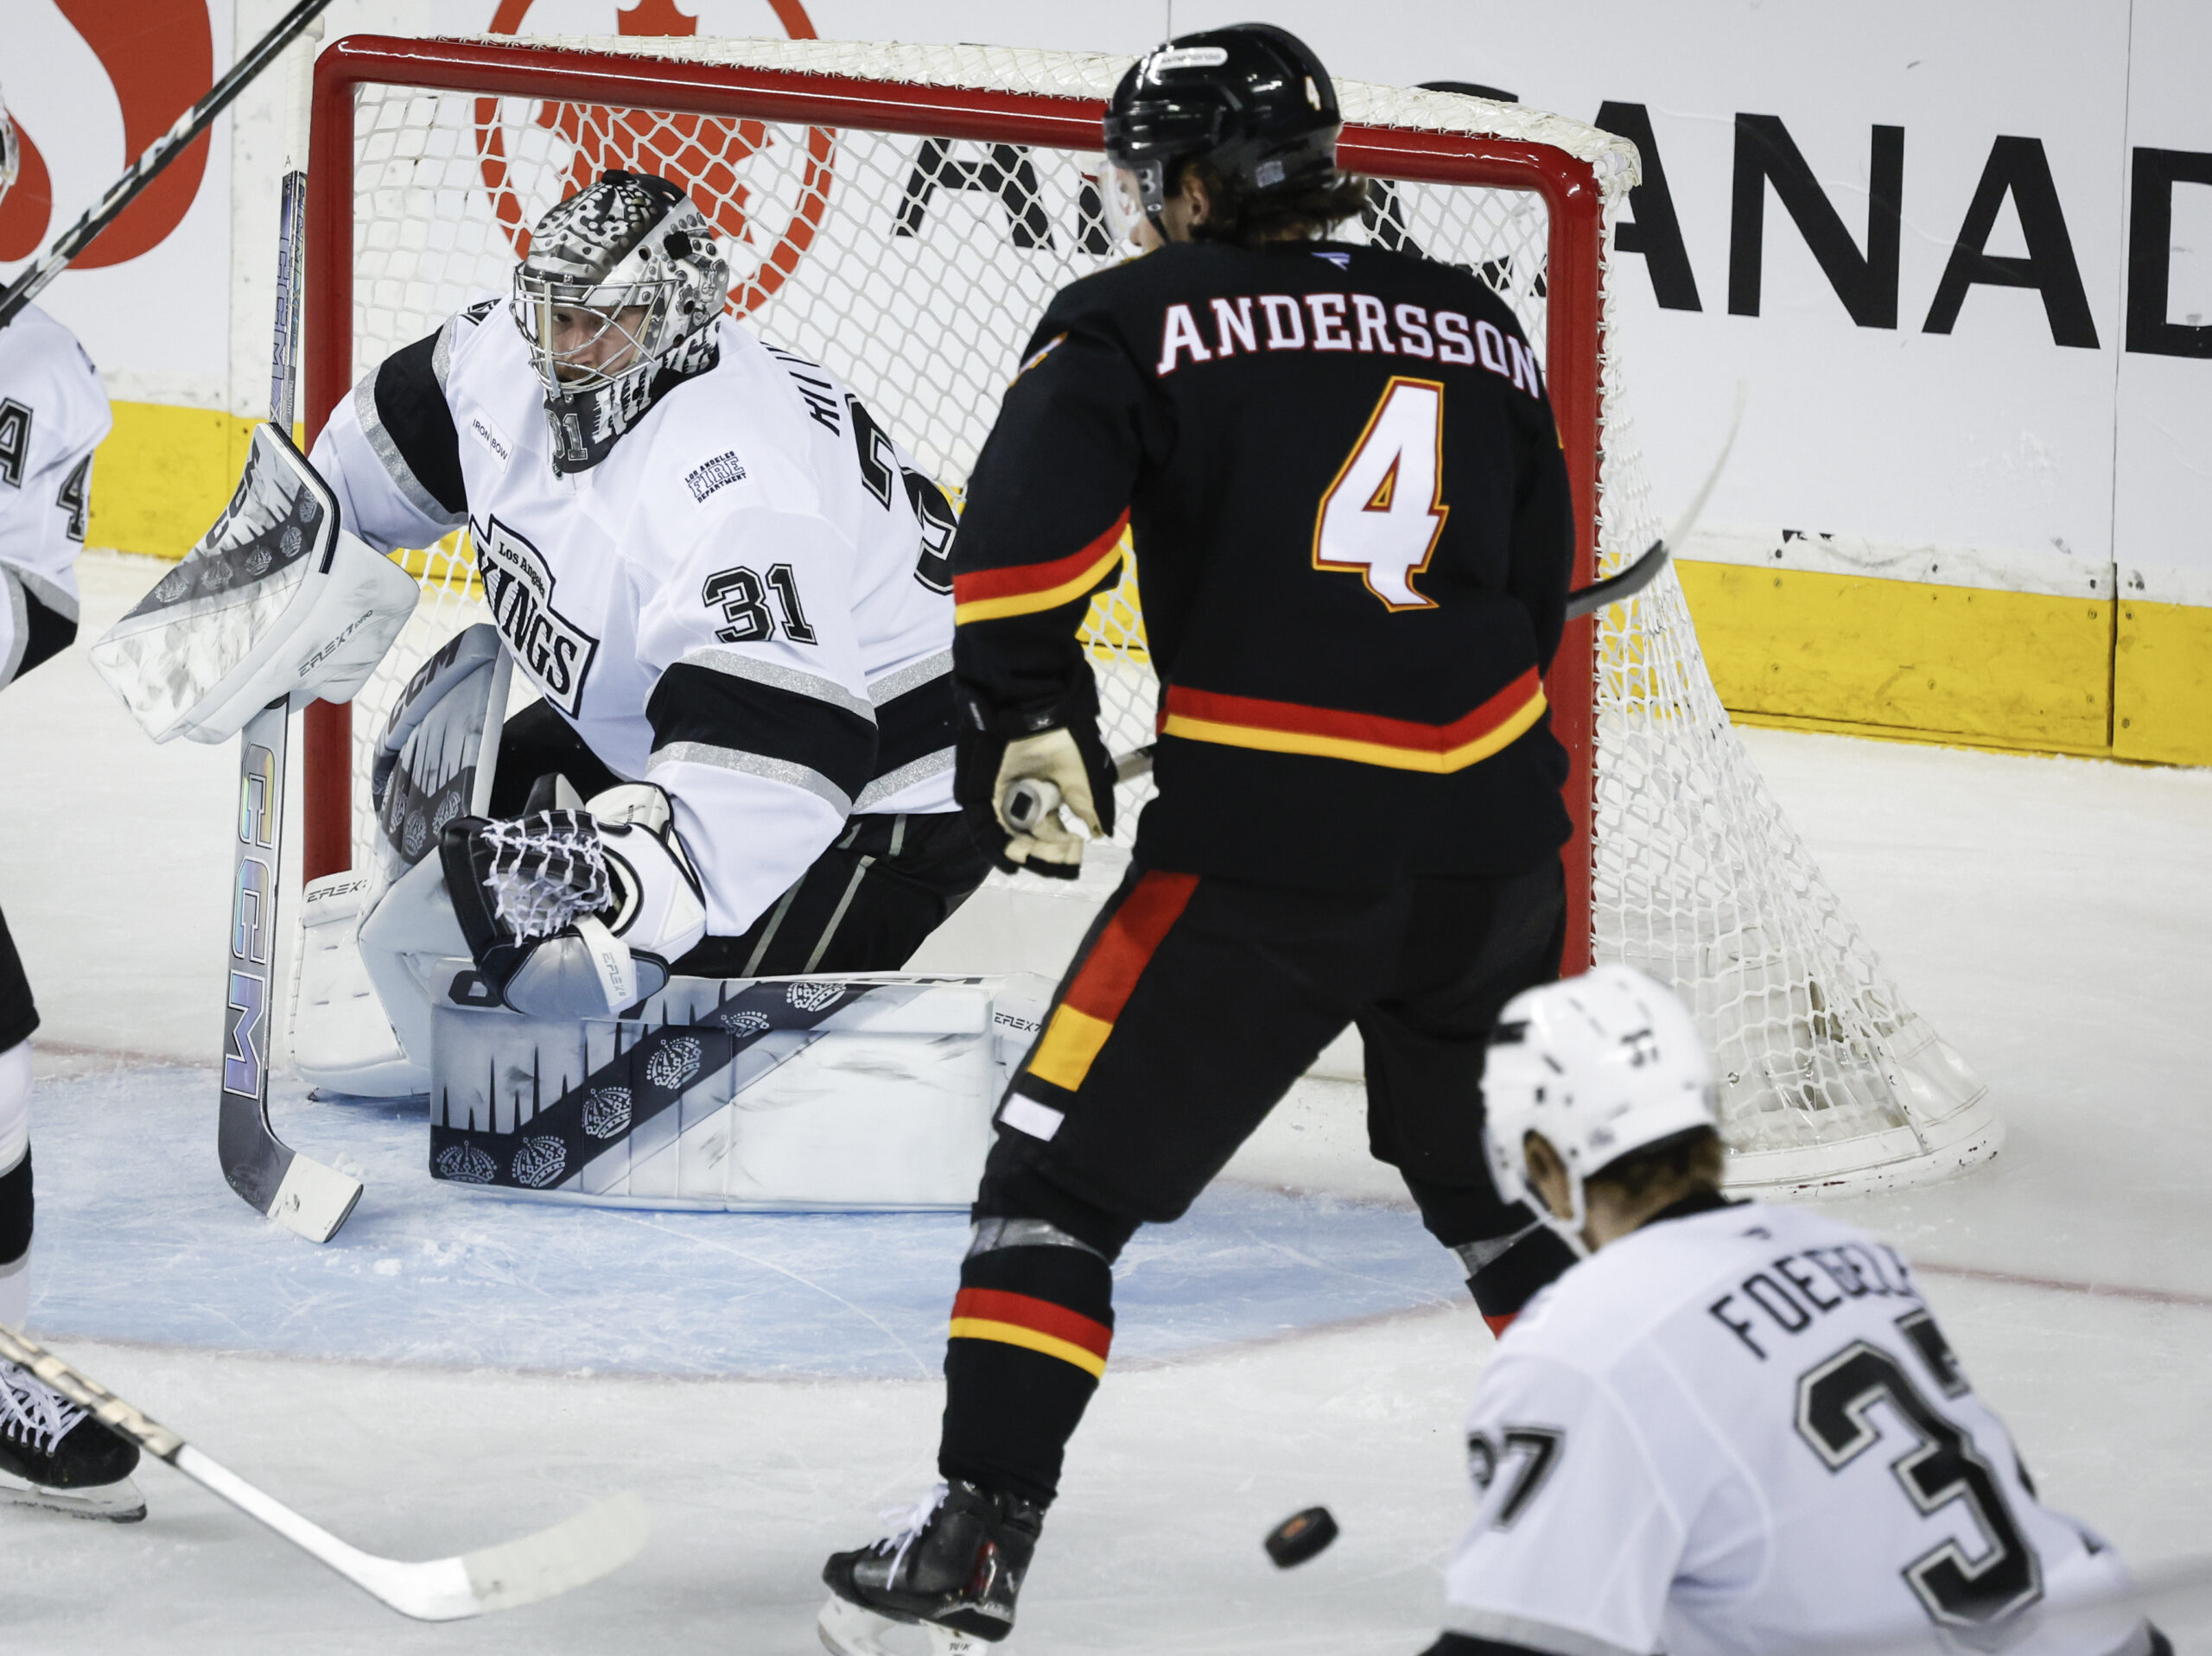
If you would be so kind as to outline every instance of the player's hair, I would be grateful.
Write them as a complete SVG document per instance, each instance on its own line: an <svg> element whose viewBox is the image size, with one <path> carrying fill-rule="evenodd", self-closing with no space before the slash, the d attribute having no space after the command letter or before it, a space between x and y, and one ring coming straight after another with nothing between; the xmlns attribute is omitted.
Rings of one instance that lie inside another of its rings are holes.
<svg viewBox="0 0 2212 1656"><path fill-rule="evenodd" d="M1588 1176L1588 1184L1605 1183L1633 1204L1662 1183L1686 1183L1699 1190L1718 1190L1725 1177L1725 1146L1718 1133L1710 1126L1700 1126L1665 1137L1621 1157Z"/></svg>
<svg viewBox="0 0 2212 1656"><path fill-rule="evenodd" d="M1271 241L1312 239L1324 235L1337 224L1360 213L1368 200L1368 182L1363 177L1339 174L1303 188L1239 193L1217 167L1203 156L1184 162L1171 182L1171 189L1179 187L1184 176L1195 176L1205 188L1210 209L1208 219L1192 228L1193 239L1224 241L1248 246Z"/></svg>

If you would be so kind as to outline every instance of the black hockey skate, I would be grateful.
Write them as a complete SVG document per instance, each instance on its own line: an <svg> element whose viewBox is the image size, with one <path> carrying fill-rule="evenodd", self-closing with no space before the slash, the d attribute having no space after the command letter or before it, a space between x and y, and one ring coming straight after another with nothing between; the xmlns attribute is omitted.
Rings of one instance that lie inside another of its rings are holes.
<svg viewBox="0 0 2212 1656"><path fill-rule="evenodd" d="M20 1367L0 1361L0 1500L117 1522L133 1522L146 1517L144 1501L130 1476L140 1457L140 1449L89 1418L87 1411L57 1393Z"/></svg>
<svg viewBox="0 0 2212 1656"><path fill-rule="evenodd" d="M933 1656L959 1656L1006 1639L1012 1630L1017 1596L1042 1526L1042 1511L1030 1502L955 1480L908 1513L885 1514L892 1532L864 1549L832 1555L823 1575L833 1595L817 1622L823 1644L838 1656L899 1656L886 1638L902 1624L920 1629Z"/></svg>

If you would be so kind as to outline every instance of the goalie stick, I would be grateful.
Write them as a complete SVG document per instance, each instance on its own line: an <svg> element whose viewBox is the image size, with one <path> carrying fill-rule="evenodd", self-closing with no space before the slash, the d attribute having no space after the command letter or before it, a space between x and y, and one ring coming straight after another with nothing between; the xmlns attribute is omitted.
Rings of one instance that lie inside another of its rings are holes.
<svg viewBox="0 0 2212 1656"><path fill-rule="evenodd" d="M1625 568L1567 594L1566 617L1573 620L1636 595L1655 579L1694 530L1726 466L1739 429L1747 397L1746 385L1738 382L1731 427L1719 454L1696 495L1672 530ZM1017 833L1027 834L1059 808L1063 798L1057 784L1041 777L1025 777L1010 784L1001 799L1001 811L1006 825ZM1127 782L1150 772L1154 745L1147 744L1114 758L1117 780Z"/></svg>
<svg viewBox="0 0 2212 1656"><path fill-rule="evenodd" d="M302 0L201 98L181 114L170 130L150 144L95 205L56 240L45 257L23 271L0 295L0 328L6 325L143 192L144 188L211 125L218 116L328 6L332 0Z"/></svg>
<svg viewBox="0 0 2212 1656"><path fill-rule="evenodd" d="M650 1511L635 1494L619 1494L550 1527L517 1539L454 1557L415 1563L384 1558L353 1547L246 1482L31 1340L0 1323L0 1359L16 1364L123 1437L296 1545L391 1608L420 1621L449 1621L509 1609L569 1591L609 1573L639 1554L651 1532Z"/></svg>
<svg viewBox="0 0 2212 1656"><path fill-rule="evenodd" d="M281 908L280 879L289 719L286 698L279 697L254 714L241 733L218 1149L225 1177L240 1197L274 1221L315 1242L326 1242L344 1224L364 1191L361 1182L290 1149L275 1133L268 1119L269 1070L276 1010L274 967ZM290 430L294 400L294 369L305 206L305 174L289 173L283 185L270 418L281 433Z"/></svg>

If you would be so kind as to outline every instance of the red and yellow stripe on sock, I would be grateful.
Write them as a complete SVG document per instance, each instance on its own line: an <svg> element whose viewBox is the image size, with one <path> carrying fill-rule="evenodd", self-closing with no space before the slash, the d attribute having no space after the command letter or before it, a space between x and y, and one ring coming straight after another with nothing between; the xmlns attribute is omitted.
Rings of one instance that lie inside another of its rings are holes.
<svg viewBox="0 0 2212 1656"><path fill-rule="evenodd" d="M1113 1332L1109 1326L1052 1302L1015 1292L977 1287L963 1287L956 1298L950 1328L950 1338L990 1341L1026 1348L1070 1363L1096 1379L1103 1377Z"/></svg>
<svg viewBox="0 0 2212 1656"><path fill-rule="evenodd" d="M1027 1069L1041 1080L1071 1092L1078 1089L1151 958L1187 904L1198 883L1198 876L1152 871L1143 874L1109 921L1054 1012Z"/></svg>

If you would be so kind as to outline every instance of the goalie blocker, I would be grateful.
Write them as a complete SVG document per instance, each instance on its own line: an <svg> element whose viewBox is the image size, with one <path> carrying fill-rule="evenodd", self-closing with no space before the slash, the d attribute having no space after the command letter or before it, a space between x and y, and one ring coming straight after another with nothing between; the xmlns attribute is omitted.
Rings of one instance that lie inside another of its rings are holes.
<svg viewBox="0 0 2212 1656"><path fill-rule="evenodd" d="M342 528L333 492L286 436L270 423L256 427L244 473L229 505L200 542L92 648L92 662L154 741L226 742L264 707L280 699L294 712L319 699L344 703L358 691L414 611L419 591L406 573Z"/></svg>

